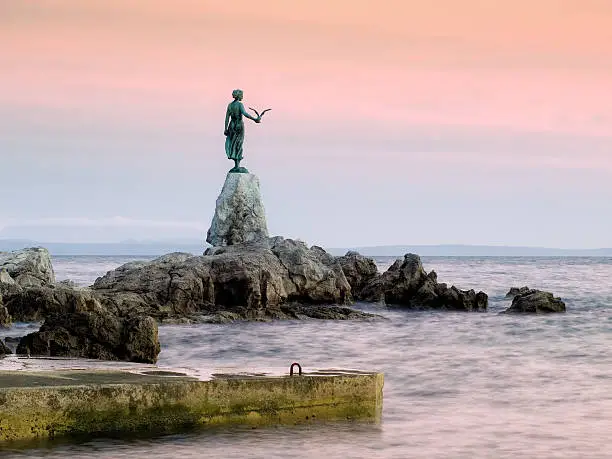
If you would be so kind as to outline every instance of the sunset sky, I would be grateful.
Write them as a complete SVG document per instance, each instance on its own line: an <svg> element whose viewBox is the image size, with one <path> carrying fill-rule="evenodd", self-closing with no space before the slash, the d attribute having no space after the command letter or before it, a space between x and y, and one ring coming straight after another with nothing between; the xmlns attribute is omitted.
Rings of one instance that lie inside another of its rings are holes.
<svg viewBox="0 0 612 459"><path fill-rule="evenodd" d="M0 0L0 229L0 237L28 237L40 240L100 240L176 238L204 239L225 174L232 164L224 155L223 119L233 88L244 89L246 106L271 109L260 125L247 123L244 166L259 176L271 233L332 247L387 244L495 244L577 248L612 247L612 0L233 0Z"/></svg>

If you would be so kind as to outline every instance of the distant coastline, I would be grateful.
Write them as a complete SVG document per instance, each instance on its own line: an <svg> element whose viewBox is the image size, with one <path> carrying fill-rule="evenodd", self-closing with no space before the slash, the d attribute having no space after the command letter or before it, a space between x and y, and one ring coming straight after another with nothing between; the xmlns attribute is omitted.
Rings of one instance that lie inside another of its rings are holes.
<svg viewBox="0 0 612 459"><path fill-rule="evenodd" d="M474 245L473 245L441 245L404 245L370 246L339 248L324 248L333 255L343 255L350 250L354 250L366 256L401 256L406 253L415 253L421 256L497 256L552 257L556 256L563 257L612 257L612 248L586 249L568 249L537 247ZM152 256L161 255L172 252L184 252L196 254L201 254L209 246L203 242L191 241L128 241L113 243L88 243L46 242L24 239L0 239L0 251L8 251L17 250L28 247L40 246L48 248L52 255L63 256L89 255L94 256Z"/></svg>
<svg viewBox="0 0 612 459"><path fill-rule="evenodd" d="M326 249L334 255L344 254L348 250L354 250L366 256L400 256L406 253L415 253L421 256L480 256L511 257L516 256L533 257L540 256L545 257L570 256L591 257L612 257L612 248L582 249L571 249L536 247L512 246L468 245L450 245L404 245L382 246L368 246L345 249L339 248L332 248Z"/></svg>

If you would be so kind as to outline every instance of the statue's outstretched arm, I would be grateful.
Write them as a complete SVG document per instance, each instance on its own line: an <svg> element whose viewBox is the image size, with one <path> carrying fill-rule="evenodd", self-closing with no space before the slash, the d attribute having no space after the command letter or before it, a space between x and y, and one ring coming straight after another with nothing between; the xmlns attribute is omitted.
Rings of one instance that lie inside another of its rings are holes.
<svg viewBox="0 0 612 459"><path fill-rule="evenodd" d="M261 118L262 117L254 117L247 112L246 111L243 104L241 102L240 104L240 110L243 116L256 122L259 122Z"/></svg>

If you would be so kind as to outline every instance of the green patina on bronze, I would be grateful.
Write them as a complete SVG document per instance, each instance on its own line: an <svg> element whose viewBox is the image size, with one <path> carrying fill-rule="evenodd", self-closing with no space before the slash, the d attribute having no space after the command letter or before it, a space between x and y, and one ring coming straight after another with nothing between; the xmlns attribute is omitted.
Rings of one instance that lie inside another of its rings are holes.
<svg viewBox="0 0 612 459"><path fill-rule="evenodd" d="M264 110L261 114L256 110L252 108L249 109L254 111L257 116L255 117L249 114L245 109L242 103L243 95L243 90L237 89L231 93L234 99L228 106L226 111L224 133L226 137L225 148L227 158L233 160L236 165L229 171L235 173L248 173L247 169L240 166L240 162L243 158L244 124L242 118L243 116L259 124L263 116L269 109Z"/></svg>
<svg viewBox="0 0 612 459"><path fill-rule="evenodd" d="M205 426L234 425L258 426L280 424L294 424L341 420L380 421L382 408L383 375L378 373L356 373L284 377L240 376L222 377L204 381L185 376L163 376L158 373L147 375L116 371L97 371L72 370L52 372L0 372L0 442L44 439L69 436L128 433L167 433Z"/></svg>

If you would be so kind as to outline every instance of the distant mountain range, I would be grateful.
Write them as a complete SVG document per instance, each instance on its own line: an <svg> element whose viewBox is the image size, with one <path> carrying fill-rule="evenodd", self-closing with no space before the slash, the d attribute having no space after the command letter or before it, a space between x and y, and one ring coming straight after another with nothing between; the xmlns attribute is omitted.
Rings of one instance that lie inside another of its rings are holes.
<svg viewBox="0 0 612 459"><path fill-rule="evenodd" d="M612 256L612 248L586 249L567 249L536 247L510 246L468 245L409 245L403 246L396 245L392 246L380 246L358 247L346 249L340 248L333 248L327 249L330 253L337 255L344 254L348 250L353 250L367 256L401 256L407 253L413 253L423 256L594 256L607 257Z"/></svg>
<svg viewBox="0 0 612 459"><path fill-rule="evenodd" d="M406 253L415 253L421 256L579 256L612 257L612 248L588 249L566 249L533 247L471 245L395 245L391 246L370 246L346 248L326 248L332 255L342 255L351 249L367 256L401 256ZM128 241L113 243L82 243L44 242L22 239L0 239L0 251L10 251L29 247L40 246L45 247L54 255L115 255L154 256L172 252L184 252L196 254L202 254L208 245L194 240L172 241Z"/></svg>

